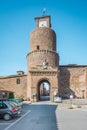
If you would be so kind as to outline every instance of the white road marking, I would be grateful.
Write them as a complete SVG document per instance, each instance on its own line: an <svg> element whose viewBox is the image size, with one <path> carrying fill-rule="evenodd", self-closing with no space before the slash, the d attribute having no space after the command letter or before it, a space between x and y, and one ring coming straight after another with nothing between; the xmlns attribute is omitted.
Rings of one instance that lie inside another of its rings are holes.
<svg viewBox="0 0 87 130"><path fill-rule="evenodd" d="M23 116L18 119L13 123L3 130L8 130L10 128L18 122L23 118L29 113L32 111L29 110L28 112L23 115Z"/></svg>
<svg viewBox="0 0 87 130"><path fill-rule="evenodd" d="M1 123L0 121L0 125L6 124L5 125L11 124L11 121L10 123L6 122L8 123L4 122Z"/></svg>

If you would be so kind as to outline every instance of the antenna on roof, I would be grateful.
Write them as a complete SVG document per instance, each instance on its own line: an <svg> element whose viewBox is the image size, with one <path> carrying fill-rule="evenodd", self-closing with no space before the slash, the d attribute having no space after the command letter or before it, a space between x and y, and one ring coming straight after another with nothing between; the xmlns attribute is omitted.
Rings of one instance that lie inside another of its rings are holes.
<svg viewBox="0 0 87 130"><path fill-rule="evenodd" d="M43 8L42 12L43 16L44 16L46 12L46 8Z"/></svg>

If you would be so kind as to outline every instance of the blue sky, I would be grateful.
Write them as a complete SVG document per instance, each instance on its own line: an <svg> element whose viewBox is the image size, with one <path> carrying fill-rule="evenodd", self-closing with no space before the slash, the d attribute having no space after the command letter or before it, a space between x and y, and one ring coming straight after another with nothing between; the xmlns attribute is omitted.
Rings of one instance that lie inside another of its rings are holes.
<svg viewBox="0 0 87 130"><path fill-rule="evenodd" d="M51 17L52 29L55 30L57 37L57 52L59 53L60 57L60 64L63 65L72 64L87 65L87 1L85 0L0 0L0 76L16 74L17 69L18 70L22 70L26 72L25 73L27 72L27 65L26 56L28 52L29 54L29 47L30 41L29 43L30 38L29 36L31 31L36 28L35 27L35 23L34 18L40 16L42 16L42 10L45 6L46 10L46 15L51 15Z"/></svg>

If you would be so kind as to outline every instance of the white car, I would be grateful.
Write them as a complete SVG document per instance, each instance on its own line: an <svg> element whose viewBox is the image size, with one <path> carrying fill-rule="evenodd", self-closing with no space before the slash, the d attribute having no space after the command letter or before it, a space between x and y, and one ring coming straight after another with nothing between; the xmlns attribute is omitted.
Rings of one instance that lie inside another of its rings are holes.
<svg viewBox="0 0 87 130"><path fill-rule="evenodd" d="M63 102L62 101L62 98L60 97L54 97L54 102L59 103Z"/></svg>

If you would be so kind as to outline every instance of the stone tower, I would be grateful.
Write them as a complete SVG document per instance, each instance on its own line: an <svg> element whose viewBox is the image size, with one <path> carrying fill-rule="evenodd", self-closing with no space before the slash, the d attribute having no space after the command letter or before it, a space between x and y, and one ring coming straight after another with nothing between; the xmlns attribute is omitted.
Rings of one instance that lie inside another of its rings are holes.
<svg viewBox="0 0 87 130"><path fill-rule="evenodd" d="M55 32L51 29L51 17L49 16L40 16L42 17L37 17L35 18L36 24L36 28L31 32L30 37L30 51L27 55L27 67L28 71L27 82L27 97L33 100L33 98L35 98L34 100L36 101L40 100L40 87L41 83L45 82L49 84L50 90L50 100L53 101L54 95L54 94L58 93L58 76L59 58L58 53L56 51L56 36Z"/></svg>

